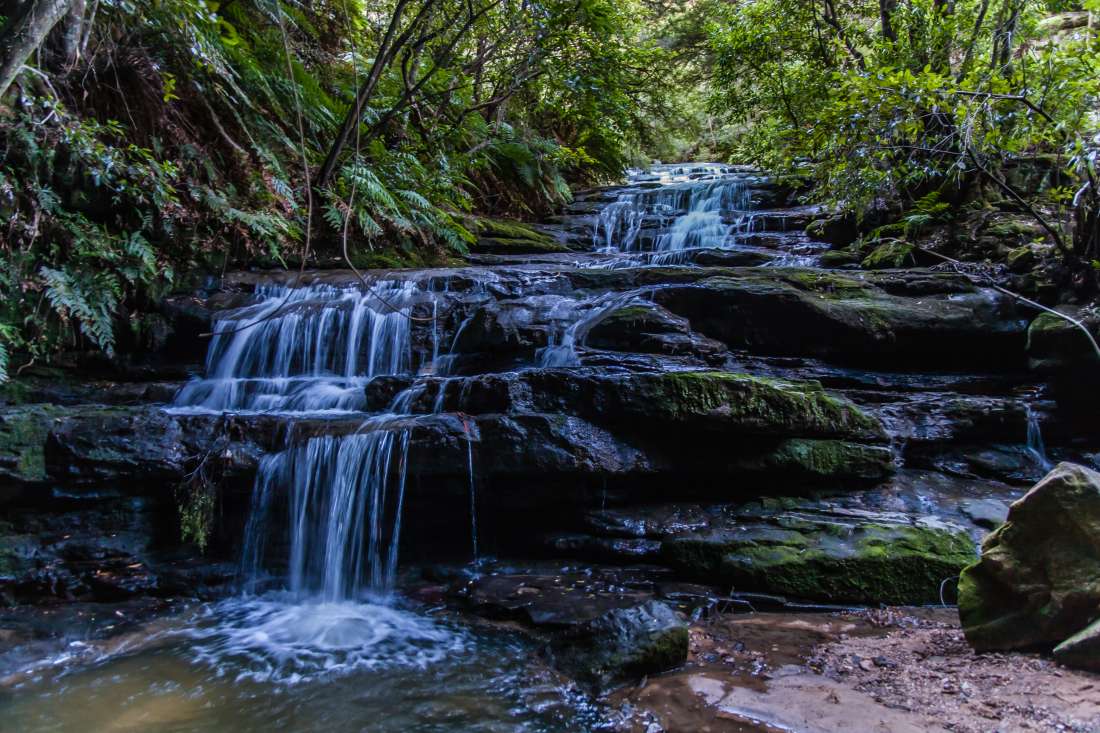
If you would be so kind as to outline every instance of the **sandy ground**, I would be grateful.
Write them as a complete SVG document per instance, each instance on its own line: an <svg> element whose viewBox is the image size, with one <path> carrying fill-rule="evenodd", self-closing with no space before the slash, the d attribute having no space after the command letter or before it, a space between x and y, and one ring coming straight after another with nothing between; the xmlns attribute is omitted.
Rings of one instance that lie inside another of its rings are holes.
<svg viewBox="0 0 1100 733"><path fill-rule="evenodd" d="M961 733L1032 731L1100 731L1100 675L1067 669L1034 654L975 654L965 642L954 609L885 609L845 614L769 614L719 615L692 626L690 662L681 670L644 681L640 686L616 692L611 701L624 712L621 730L633 732L872 733L902 733L930 731Z"/></svg>

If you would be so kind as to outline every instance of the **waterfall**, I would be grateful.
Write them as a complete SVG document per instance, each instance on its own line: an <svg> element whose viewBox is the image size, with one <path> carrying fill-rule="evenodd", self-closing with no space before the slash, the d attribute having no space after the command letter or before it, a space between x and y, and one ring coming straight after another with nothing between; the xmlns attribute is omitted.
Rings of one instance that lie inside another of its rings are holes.
<svg viewBox="0 0 1100 733"><path fill-rule="evenodd" d="M414 298L420 292L412 281L378 282L370 289L321 285L293 288L282 285L260 285L255 290L259 303L231 312L216 322L207 358L204 378L188 382L175 398L174 408L179 411L291 412L354 411L363 408L363 386L373 376L408 373L412 367L410 313Z"/></svg>
<svg viewBox="0 0 1100 733"><path fill-rule="evenodd" d="M671 252L694 248L729 248L738 235L752 231L751 192L746 178L720 166L666 166L655 169L655 176L631 172L629 183L655 186L648 188L629 188L619 194L617 200L603 207L597 215L593 230L593 245L598 250ZM647 242L642 233L647 230L653 230L652 241Z"/></svg>
<svg viewBox="0 0 1100 733"><path fill-rule="evenodd" d="M1037 414L1030 405L1025 405L1027 423L1026 448L1038 465L1042 467L1044 471L1049 471L1054 467L1046 453L1045 445L1042 437L1039 419Z"/></svg>
<svg viewBox="0 0 1100 733"><path fill-rule="evenodd" d="M298 598L319 598L329 601L384 595L392 588L396 570L407 469L409 431L381 422L393 416L369 420L362 432L340 436L316 436L263 459L256 479L252 511L246 531L241 570L247 583L254 585L263 578L265 539L271 533L272 503L278 499L274 487L285 487L288 506L285 534L289 540L287 587Z"/></svg>

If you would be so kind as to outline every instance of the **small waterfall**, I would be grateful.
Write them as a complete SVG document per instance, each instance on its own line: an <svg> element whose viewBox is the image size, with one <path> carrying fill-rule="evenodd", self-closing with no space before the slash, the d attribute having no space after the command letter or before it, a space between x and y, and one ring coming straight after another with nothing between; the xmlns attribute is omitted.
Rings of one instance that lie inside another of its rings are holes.
<svg viewBox="0 0 1100 733"><path fill-rule="evenodd" d="M598 212L593 230L593 245L597 250L670 252L696 248L723 248L731 246L731 236L751 231L753 220L750 192L746 177L733 174L730 169L719 166L659 166L649 173L631 172L628 181L635 186L619 194L617 200L605 206ZM652 236L643 237L643 233L652 230ZM733 215L732 222L727 223L727 216Z"/></svg>
<svg viewBox="0 0 1100 733"><path fill-rule="evenodd" d="M536 365L543 368L574 367L582 365L576 349L579 345L583 345L589 331L609 313L638 299L643 291L639 290L623 293L608 293L588 300L568 302L568 311L562 320L569 324L560 332L560 336L551 333L546 347L539 349L536 355Z"/></svg>
<svg viewBox="0 0 1100 733"><path fill-rule="evenodd" d="M480 561L478 541L477 505L476 492L476 480L474 468L473 443L469 427L465 419L462 419L463 430L466 438L470 509L471 529L471 538L473 563L476 567Z"/></svg>
<svg viewBox="0 0 1100 733"><path fill-rule="evenodd" d="M187 383L177 396L173 407L179 411L309 412L326 410L351 411L363 408L362 388L372 376L409 373L412 367L410 311L419 289L411 281L377 282L370 290L317 284L293 289L282 285L261 285L255 290L260 303L230 313L216 322L206 364L206 377Z"/></svg>
<svg viewBox="0 0 1100 733"><path fill-rule="evenodd" d="M1044 471L1049 471L1054 467L1046 453L1045 445L1042 436L1038 414L1033 409L1030 404L1025 406L1027 423L1026 448L1038 465L1042 467Z"/></svg>
<svg viewBox="0 0 1100 733"><path fill-rule="evenodd" d="M396 571L407 470L409 431L386 424L392 415L370 420L362 432L341 436L316 436L263 459L257 476L251 516L246 531L242 568L246 582L254 586L262 579L265 562L265 539L272 531L273 504L278 498L277 488L285 488L288 505L286 535L289 541L287 588L298 598L317 598L332 601L384 595L392 588Z"/></svg>

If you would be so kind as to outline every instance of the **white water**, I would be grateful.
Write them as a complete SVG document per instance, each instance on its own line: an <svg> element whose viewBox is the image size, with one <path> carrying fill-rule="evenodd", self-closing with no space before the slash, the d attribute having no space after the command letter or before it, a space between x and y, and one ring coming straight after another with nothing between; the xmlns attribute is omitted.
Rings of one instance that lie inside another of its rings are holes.
<svg viewBox="0 0 1100 733"><path fill-rule="evenodd" d="M593 231L593 244L597 250L674 252L687 249L708 248L728 248L736 245L737 234L752 232L753 222L747 177L727 167L705 164L696 166L659 166L647 174L632 170L627 183L637 185L652 182L660 186L645 188L631 188L620 194L617 200L602 208L598 213ZM642 234L645 229L653 229L652 242L644 241Z"/></svg>
<svg viewBox="0 0 1100 733"><path fill-rule="evenodd" d="M1045 471L1049 471L1053 468L1053 464L1048 458L1043 440L1038 416L1030 405L1026 405L1027 430L1026 439L1026 448L1040 467Z"/></svg>
<svg viewBox="0 0 1100 733"><path fill-rule="evenodd" d="M409 373L412 367L411 332L409 314L420 291L411 281L379 282L370 289L316 285L291 289L282 285L261 285L255 290L259 303L233 312L215 323L213 339L208 350L205 377L191 381L177 395L173 408L179 412L348 412L362 409L364 384L375 376Z"/></svg>

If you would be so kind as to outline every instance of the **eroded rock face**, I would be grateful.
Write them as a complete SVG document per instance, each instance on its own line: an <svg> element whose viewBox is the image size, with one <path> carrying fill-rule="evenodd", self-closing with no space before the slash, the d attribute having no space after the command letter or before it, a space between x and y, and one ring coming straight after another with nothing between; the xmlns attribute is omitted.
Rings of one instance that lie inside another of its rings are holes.
<svg viewBox="0 0 1100 733"><path fill-rule="evenodd" d="M1079 465L1062 462L1023 497L1011 505L1006 522L983 541L981 560L967 568L961 576L959 590L959 614L968 640L978 650L1049 648L1066 640L1100 618L1100 474ZM1063 654L1072 657L1072 650L1088 643L1079 639L1064 649Z"/></svg>
<svg viewBox="0 0 1100 733"><path fill-rule="evenodd" d="M603 689L616 682L623 682L666 671L687 661L689 636L687 625L670 606L658 601L652 601L630 608L612 610L593 620L564 633L552 642L550 652L555 664L575 678L597 689Z"/></svg>
<svg viewBox="0 0 1100 733"><path fill-rule="evenodd" d="M663 288L655 293L655 300L673 313L688 318L693 328L734 348L744 348L759 353L817 356L842 362L869 364L903 363L915 366L933 364L940 366L981 365L1001 369L1020 364L1026 323L1018 318L1008 298L981 291L960 277L927 273L887 272L854 275L823 271L792 271L772 272L728 270L686 285Z"/></svg>

